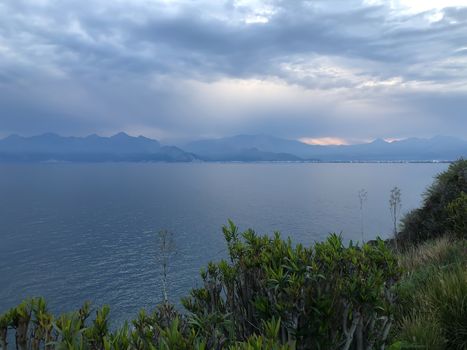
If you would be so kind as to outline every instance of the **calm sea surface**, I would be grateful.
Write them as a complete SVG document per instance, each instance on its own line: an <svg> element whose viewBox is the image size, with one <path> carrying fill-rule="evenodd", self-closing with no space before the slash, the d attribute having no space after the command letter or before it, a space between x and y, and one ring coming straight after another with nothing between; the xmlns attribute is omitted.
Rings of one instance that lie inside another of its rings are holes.
<svg viewBox="0 0 467 350"><path fill-rule="evenodd" d="M169 278L171 300L176 301L192 287L199 285L198 272L209 260L218 260L226 255L221 227L230 218L242 229L253 228L260 233L271 233L277 230L299 242L307 244L323 239L329 232L341 232L346 240L361 238L358 190L365 188L369 196L364 208L365 238L387 237L392 228L388 206L389 192L395 186L401 187L403 211L419 206L423 190L432 182L433 176L447 168L446 164L199 164L18 164L0 165L0 313L29 296L45 296L54 312L68 311L80 306L84 300L92 300L95 305L111 304L113 321L121 322L134 316L141 307L151 309L161 298L160 268L157 262L158 245L157 232L163 228L173 232L176 251L171 260Z"/></svg>

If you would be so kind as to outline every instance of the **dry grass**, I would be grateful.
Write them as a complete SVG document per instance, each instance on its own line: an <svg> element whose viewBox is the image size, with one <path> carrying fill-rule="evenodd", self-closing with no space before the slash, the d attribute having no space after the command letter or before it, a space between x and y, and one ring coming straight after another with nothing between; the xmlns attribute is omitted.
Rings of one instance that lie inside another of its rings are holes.
<svg viewBox="0 0 467 350"><path fill-rule="evenodd" d="M404 344L410 344L413 346L407 348L415 348L435 350L442 350L446 349L446 341L439 325L436 321L422 314L415 313L413 314L402 318L399 326L401 330L399 336L400 339L404 339Z"/></svg>
<svg viewBox="0 0 467 350"><path fill-rule="evenodd" d="M458 249L452 243L452 239L448 236L443 236L433 241L429 241L415 247L409 249L399 256L399 265L406 271L413 271L430 264L438 266L443 265L452 261L453 255L453 249Z"/></svg>

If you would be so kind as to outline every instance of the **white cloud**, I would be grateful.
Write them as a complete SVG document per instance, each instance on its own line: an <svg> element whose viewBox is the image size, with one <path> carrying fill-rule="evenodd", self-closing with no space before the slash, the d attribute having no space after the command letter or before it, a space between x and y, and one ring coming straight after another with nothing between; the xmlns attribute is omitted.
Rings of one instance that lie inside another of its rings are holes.
<svg viewBox="0 0 467 350"><path fill-rule="evenodd" d="M439 10L448 7L467 7L467 3L463 0L364 0L364 3L371 5L384 5L388 6L393 10L400 11L406 13L412 14L416 14L428 11Z"/></svg>

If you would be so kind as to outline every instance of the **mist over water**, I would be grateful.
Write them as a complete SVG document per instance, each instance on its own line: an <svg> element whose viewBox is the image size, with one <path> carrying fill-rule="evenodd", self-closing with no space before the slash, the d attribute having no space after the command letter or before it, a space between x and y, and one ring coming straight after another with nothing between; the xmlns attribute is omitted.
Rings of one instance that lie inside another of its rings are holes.
<svg viewBox="0 0 467 350"><path fill-rule="evenodd" d="M447 164L302 164L298 163L232 164L211 163L167 164L16 164L0 165L0 313L29 296L45 296L54 312L68 311L78 307L86 300L92 300L94 305L110 304L113 321L119 322L134 317L140 308L152 309L162 298L159 267L157 263L157 230L166 229L174 233L176 253L170 263L169 282L170 299L175 302L199 282L199 269L210 260L218 260L226 255L221 227L230 218L242 229L253 228L259 233L271 233L276 230L298 242L308 244L326 237L329 232L341 232L346 240L359 240L361 236L358 191L363 188L369 193L364 209L365 239L388 236L392 229L388 204L389 192L395 185L402 189L402 212L418 206L424 189L432 182L433 176L447 168Z"/></svg>

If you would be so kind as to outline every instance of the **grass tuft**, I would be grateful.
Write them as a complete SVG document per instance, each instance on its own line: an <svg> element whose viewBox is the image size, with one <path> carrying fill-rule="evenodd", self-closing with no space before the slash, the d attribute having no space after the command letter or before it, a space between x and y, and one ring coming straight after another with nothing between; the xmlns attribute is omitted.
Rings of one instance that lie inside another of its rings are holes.
<svg viewBox="0 0 467 350"><path fill-rule="evenodd" d="M397 294L399 299L395 334L394 339L413 346L420 346L426 349L467 349L467 242L463 240L453 240L447 237L443 237L435 240L426 242L399 255L399 263L406 272L397 288Z"/></svg>

